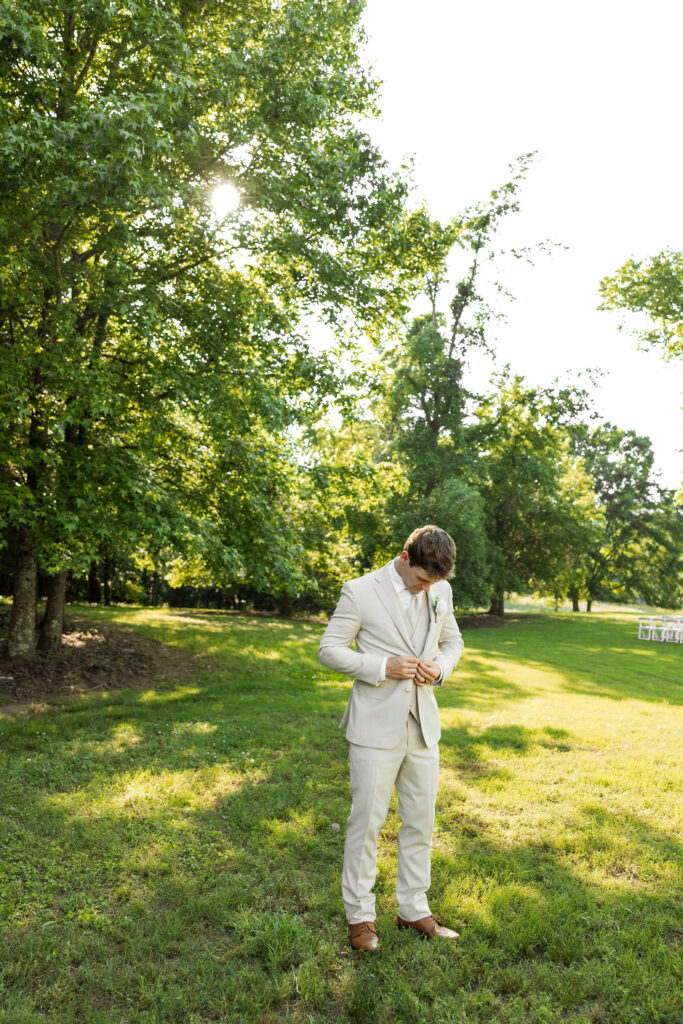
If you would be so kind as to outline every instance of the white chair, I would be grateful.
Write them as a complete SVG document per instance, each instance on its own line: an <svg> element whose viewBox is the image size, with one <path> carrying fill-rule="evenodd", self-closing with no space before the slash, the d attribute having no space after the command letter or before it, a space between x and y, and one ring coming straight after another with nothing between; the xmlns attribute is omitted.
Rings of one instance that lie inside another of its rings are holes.
<svg viewBox="0 0 683 1024"><path fill-rule="evenodd" d="M663 634L663 639L668 642L683 643L683 617L667 617L664 627Z"/></svg>
<svg viewBox="0 0 683 1024"><path fill-rule="evenodd" d="M640 617L638 619L638 639L651 640L652 638L652 632L654 625L654 621L652 618Z"/></svg>

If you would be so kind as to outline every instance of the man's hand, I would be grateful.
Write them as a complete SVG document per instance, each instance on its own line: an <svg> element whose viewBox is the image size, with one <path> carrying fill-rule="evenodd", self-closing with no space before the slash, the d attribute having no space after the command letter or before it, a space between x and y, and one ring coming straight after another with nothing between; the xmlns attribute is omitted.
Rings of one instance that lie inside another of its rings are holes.
<svg viewBox="0 0 683 1024"><path fill-rule="evenodd" d="M439 678L441 671L440 666L432 661L424 660L418 662L417 669L414 678L414 682L419 686L430 685Z"/></svg>
<svg viewBox="0 0 683 1024"><path fill-rule="evenodd" d="M387 659L385 672L387 678L402 679L414 679L420 663L416 658L404 656L402 657L391 657Z"/></svg>

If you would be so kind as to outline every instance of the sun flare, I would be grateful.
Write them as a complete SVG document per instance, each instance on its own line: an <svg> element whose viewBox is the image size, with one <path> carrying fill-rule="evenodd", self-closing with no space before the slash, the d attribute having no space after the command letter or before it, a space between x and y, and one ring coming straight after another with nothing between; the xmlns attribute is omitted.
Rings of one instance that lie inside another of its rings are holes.
<svg viewBox="0 0 683 1024"><path fill-rule="evenodd" d="M211 204L216 215L221 220L236 209L240 203L240 192L235 186L229 183L225 183L218 186L212 191L211 198Z"/></svg>

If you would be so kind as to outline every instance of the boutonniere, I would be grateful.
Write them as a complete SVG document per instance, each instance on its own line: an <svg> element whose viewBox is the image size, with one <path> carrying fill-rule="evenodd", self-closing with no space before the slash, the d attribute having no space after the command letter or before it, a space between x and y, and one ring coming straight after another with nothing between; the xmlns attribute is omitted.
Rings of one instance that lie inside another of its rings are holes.
<svg viewBox="0 0 683 1024"><path fill-rule="evenodd" d="M446 613L446 602L438 595L433 598L432 607L435 623L439 621Z"/></svg>

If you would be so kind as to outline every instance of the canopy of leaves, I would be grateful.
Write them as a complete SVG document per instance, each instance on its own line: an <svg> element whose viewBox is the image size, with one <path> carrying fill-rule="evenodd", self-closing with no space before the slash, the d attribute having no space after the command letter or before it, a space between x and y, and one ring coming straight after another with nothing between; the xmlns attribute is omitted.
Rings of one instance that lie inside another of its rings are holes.
<svg viewBox="0 0 683 1024"><path fill-rule="evenodd" d="M675 504L672 493L661 488L656 481L652 446L649 438L604 422L593 429L577 424L572 432L572 448L580 455L590 474L602 517L601 528L594 544L589 547L585 589L591 598L641 599L668 607L677 607L675 595L680 594L682 563L680 536L683 522L680 507Z"/></svg>
<svg viewBox="0 0 683 1024"><path fill-rule="evenodd" d="M85 567L103 542L130 547L146 536L155 550L186 537L201 494L214 550L222 543L239 568L271 559L273 580L287 576L282 510L286 429L338 385L328 360L310 354L299 324L312 307L333 320L344 309L370 324L395 300L403 270L390 258L405 191L357 123L374 109L375 88L358 58L360 5L314 0L117 4L104 0L20 1L0 8L0 244L4 255L0 277L0 450L5 468L0 479L5 539L27 529L44 568ZM235 214L220 223L209 203L213 187L229 180L243 197Z"/></svg>
<svg viewBox="0 0 683 1024"><path fill-rule="evenodd" d="M477 412L479 424L472 436L481 447L480 486L485 501L488 537L493 547L493 584L497 590L553 589L558 574L571 572L572 562L567 557L567 551L584 551L591 536L598 512L591 481L579 461L569 454L565 419L572 416L582 396L571 389L542 389L526 386L521 378L504 376L498 379L498 391L485 399Z"/></svg>

